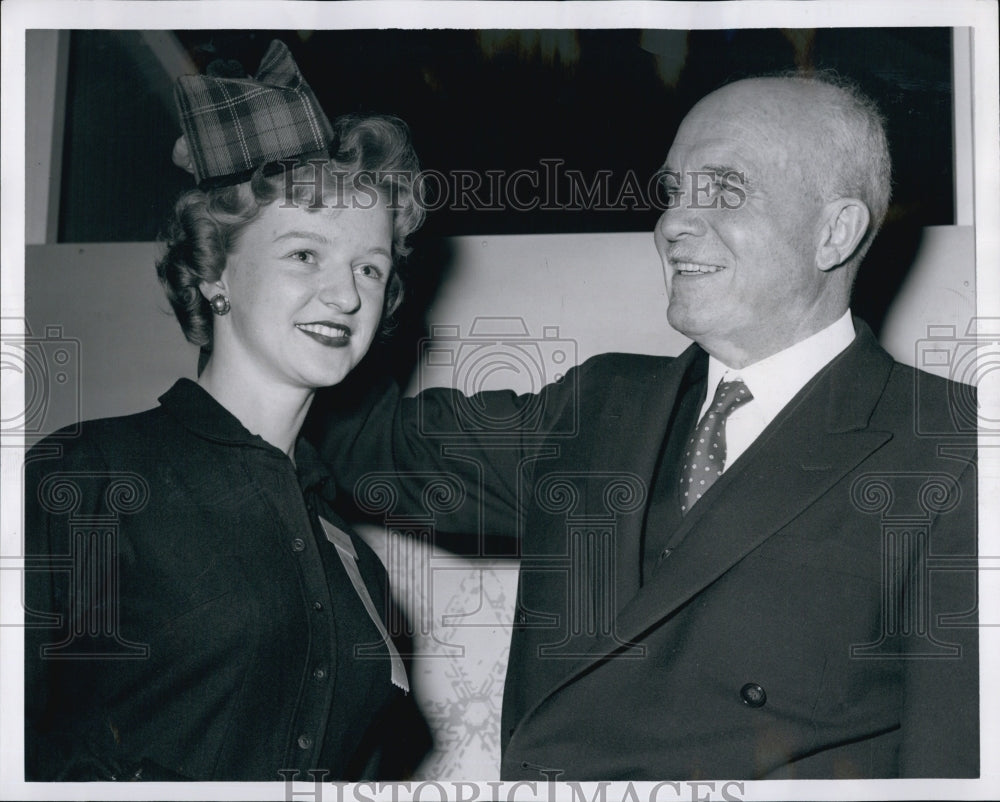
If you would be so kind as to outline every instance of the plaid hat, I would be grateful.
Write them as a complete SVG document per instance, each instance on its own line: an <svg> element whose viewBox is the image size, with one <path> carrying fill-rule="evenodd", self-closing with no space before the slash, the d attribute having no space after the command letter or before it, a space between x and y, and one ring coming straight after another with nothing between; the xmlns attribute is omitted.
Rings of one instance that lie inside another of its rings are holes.
<svg viewBox="0 0 1000 802"><path fill-rule="evenodd" d="M211 74L179 77L175 86L175 99L195 178L202 189L236 184L250 179L257 168L287 159L326 152L334 133L313 92L300 73L286 44L274 39L266 51L255 77L227 77ZM179 140L174 152L174 160L183 167L185 143Z"/></svg>

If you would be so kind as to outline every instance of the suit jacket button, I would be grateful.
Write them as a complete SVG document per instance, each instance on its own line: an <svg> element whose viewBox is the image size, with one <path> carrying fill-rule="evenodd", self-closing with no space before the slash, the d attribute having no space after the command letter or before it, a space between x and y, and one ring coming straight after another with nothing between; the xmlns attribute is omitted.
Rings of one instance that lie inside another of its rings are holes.
<svg viewBox="0 0 1000 802"><path fill-rule="evenodd" d="M292 542L292 547L293 551L298 552L302 552L306 546L305 541L301 538L295 538Z"/></svg>
<svg viewBox="0 0 1000 802"><path fill-rule="evenodd" d="M740 695L744 703L748 706L754 708L762 707L766 702L766 693L763 687L756 683L747 683L740 689Z"/></svg>
<svg viewBox="0 0 1000 802"><path fill-rule="evenodd" d="M523 626L527 621L527 616L522 610L518 610L515 616L515 623L520 626Z"/></svg>
<svg viewBox="0 0 1000 802"><path fill-rule="evenodd" d="M297 743L300 748L304 750L307 750L311 748L313 744L313 741L311 737L307 735L302 735L297 738Z"/></svg>

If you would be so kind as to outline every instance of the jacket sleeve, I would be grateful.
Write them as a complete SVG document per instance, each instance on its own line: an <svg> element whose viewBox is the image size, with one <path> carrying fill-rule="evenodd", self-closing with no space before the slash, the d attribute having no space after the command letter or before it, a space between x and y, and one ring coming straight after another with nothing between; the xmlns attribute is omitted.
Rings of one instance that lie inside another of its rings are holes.
<svg viewBox="0 0 1000 802"><path fill-rule="evenodd" d="M904 603L909 610L917 612L916 634L925 636L906 638L910 652L905 657L904 701L901 720L900 777L979 777L979 678L977 565L977 473L975 463L970 463L959 477L959 496L955 508L939 514L931 528L929 544L915 555Z"/></svg>
<svg viewBox="0 0 1000 802"><path fill-rule="evenodd" d="M580 369L569 370L562 381L545 386L539 393L519 395L509 391L484 391L469 397L450 389L428 389L415 398L403 398L398 385L386 379L361 398L313 411L320 421L312 430L322 458L329 464L339 491L351 497L358 510L366 517L434 515L439 532L517 536L521 503L533 480L536 459L545 452L547 442L574 421Z"/></svg>

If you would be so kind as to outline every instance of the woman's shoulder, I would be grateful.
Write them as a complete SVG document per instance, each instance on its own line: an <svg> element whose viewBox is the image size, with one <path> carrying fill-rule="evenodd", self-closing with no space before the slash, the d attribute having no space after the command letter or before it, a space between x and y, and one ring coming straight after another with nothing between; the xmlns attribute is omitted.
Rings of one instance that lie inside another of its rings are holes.
<svg viewBox="0 0 1000 802"><path fill-rule="evenodd" d="M115 462L118 455L131 454L155 448L166 439L173 439L167 417L159 406L136 413L121 416L91 419L67 425L51 433L30 447L25 458L26 464L56 456L64 465L78 464L92 464L96 462Z"/></svg>

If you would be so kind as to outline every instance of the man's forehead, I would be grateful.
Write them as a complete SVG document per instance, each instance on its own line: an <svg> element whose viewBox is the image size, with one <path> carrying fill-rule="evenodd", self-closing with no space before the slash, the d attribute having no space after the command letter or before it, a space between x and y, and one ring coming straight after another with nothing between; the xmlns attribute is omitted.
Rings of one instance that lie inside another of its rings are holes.
<svg viewBox="0 0 1000 802"><path fill-rule="evenodd" d="M733 169L760 169L767 165L783 164L787 161L789 150L783 137L776 136L773 131L752 130L749 126L731 124L727 122L709 130L680 129L669 150L663 167L676 170L701 169L717 166Z"/></svg>
<svg viewBox="0 0 1000 802"><path fill-rule="evenodd" d="M697 166L701 162L709 163L728 158L751 165L756 162L784 162L792 152L800 150L806 145L802 109L782 87L772 87L747 81L725 87L701 100L684 119L671 146L667 159L667 167Z"/></svg>

